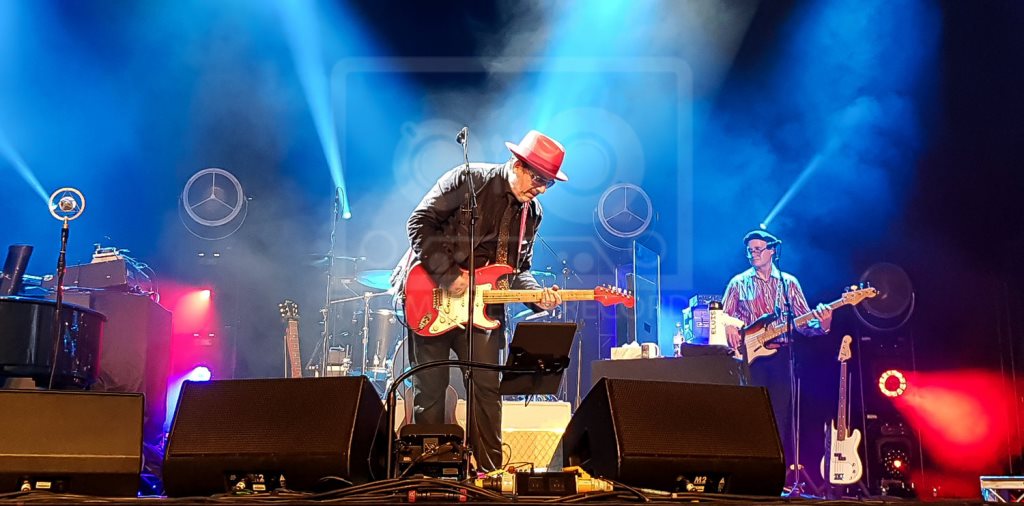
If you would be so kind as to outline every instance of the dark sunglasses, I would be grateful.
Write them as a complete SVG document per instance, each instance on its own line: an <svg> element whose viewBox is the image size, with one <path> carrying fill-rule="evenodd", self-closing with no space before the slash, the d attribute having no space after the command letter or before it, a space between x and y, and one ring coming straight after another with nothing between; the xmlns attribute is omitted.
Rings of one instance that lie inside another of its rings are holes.
<svg viewBox="0 0 1024 506"><path fill-rule="evenodd" d="M556 182L556 180L552 178L548 178L541 175L538 172L524 164L523 166L530 175L533 186L538 187L543 186L549 190Z"/></svg>

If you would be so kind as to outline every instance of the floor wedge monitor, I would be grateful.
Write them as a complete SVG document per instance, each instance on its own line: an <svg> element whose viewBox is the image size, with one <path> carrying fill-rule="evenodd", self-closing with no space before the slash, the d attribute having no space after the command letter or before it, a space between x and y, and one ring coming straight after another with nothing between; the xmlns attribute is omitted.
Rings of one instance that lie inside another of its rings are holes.
<svg viewBox="0 0 1024 506"><path fill-rule="evenodd" d="M387 441L383 405L372 385L365 377L232 380L201 382L186 382L181 393L164 460L164 482L167 495L172 497L207 495L233 490L267 491L279 488L307 491L336 487L347 482L357 484L383 478Z"/></svg>
<svg viewBox="0 0 1024 506"><path fill-rule="evenodd" d="M631 486L646 487L662 490L776 496L783 490L785 470L780 440L766 390L758 387L750 387L605 378L596 384L575 412L562 438L563 465L580 466L595 476L609 478Z"/></svg>

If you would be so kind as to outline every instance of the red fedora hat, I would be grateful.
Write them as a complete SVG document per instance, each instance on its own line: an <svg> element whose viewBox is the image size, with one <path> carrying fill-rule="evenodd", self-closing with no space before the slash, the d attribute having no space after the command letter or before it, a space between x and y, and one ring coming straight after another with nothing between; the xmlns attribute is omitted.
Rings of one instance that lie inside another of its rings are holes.
<svg viewBox="0 0 1024 506"><path fill-rule="evenodd" d="M543 176L561 181L568 181L568 176L560 170L565 154L565 148L558 142L534 129L527 133L519 144L505 142L506 147L522 162Z"/></svg>

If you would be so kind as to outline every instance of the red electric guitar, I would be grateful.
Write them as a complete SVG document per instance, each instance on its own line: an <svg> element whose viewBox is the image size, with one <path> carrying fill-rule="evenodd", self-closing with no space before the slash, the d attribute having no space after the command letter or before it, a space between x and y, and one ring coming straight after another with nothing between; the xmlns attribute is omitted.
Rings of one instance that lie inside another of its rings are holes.
<svg viewBox="0 0 1024 506"><path fill-rule="evenodd" d="M446 289L439 288L422 265L417 264L409 272L405 287L405 311L408 324L415 333L422 336L437 336L455 328L464 328L468 322L470 308L468 290L459 297L452 296ZM514 272L512 267L502 264L494 264L476 269L476 299L472 305L474 324L477 328L491 330L501 324L485 315L485 305L519 302L536 303L541 300L542 290L503 290L495 288L500 277ZM604 305L621 304L633 308L634 300L630 293L613 287L598 287L593 290L558 290L563 301L595 300Z"/></svg>

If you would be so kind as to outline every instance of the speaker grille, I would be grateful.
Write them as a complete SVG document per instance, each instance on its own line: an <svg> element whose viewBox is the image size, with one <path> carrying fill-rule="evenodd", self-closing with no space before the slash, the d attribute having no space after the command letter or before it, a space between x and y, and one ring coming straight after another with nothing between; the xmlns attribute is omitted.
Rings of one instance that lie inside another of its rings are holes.
<svg viewBox="0 0 1024 506"><path fill-rule="evenodd" d="M329 476L340 477L357 484L383 476L383 454L387 442L382 403L366 377L336 377L331 378L240 380L187 384L181 395L164 462L164 483L168 496L194 496L228 491L230 476L248 473L272 473L287 477L288 488L295 490L312 490L321 485L321 479Z"/></svg>
<svg viewBox="0 0 1024 506"><path fill-rule="evenodd" d="M630 485L655 488L670 491L697 491L765 495L776 495L781 492L785 474L781 446L766 390L762 388L604 378L597 383L578 408L563 435L563 464L580 466L595 476L611 478Z"/></svg>
<svg viewBox="0 0 1024 506"><path fill-rule="evenodd" d="M770 413L770 405L764 390L715 385L625 380L608 382L608 394L611 398L612 414L614 426L630 428L617 432L623 454L664 455L685 455L693 457L714 457L777 458L778 447L773 443L779 438L776 427L771 417L751 418L751 412Z"/></svg>

